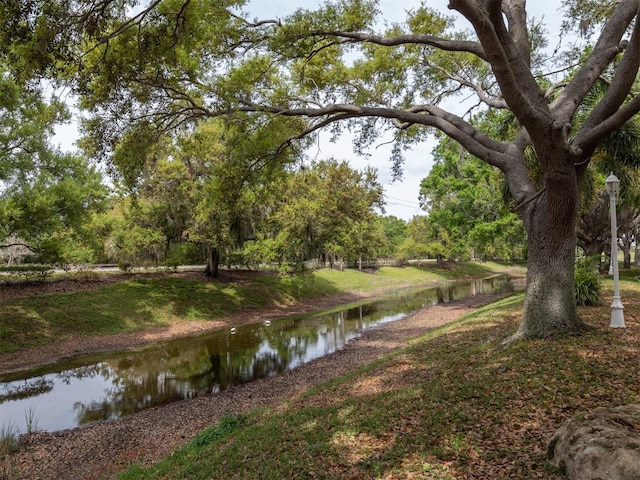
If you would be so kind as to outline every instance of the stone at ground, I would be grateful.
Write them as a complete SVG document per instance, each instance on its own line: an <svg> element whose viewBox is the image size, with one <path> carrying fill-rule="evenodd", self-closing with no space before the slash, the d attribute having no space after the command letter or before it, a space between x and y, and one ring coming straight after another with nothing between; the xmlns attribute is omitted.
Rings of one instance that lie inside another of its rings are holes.
<svg viewBox="0 0 640 480"><path fill-rule="evenodd" d="M565 471L569 480L640 480L640 404L631 404L612 408L599 408L587 415L585 419L572 419L555 432L549 443L548 450L549 457L554 464Z"/></svg>

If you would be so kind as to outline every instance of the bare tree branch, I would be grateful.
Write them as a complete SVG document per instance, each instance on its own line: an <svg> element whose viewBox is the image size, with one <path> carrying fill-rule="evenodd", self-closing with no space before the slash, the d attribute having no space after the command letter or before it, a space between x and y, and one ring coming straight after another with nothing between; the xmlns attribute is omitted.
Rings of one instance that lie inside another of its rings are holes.
<svg viewBox="0 0 640 480"><path fill-rule="evenodd" d="M529 66L531 65L531 48L528 31L527 23L526 4L526 0L512 0L508 2L502 2L502 9L508 21L509 30L522 57Z"/></svg>
<svg viewBox="0 0 640 480"><path fill-rule="evenodd" d="M637 94L634 98L609 117L590 129L581 129L578 136L574 140L574 145L583 150L585 156L593 152L603 138L608 134L618 129L633 117L640 112L640 94Z"/></svg>
<svg viewBox="0 0 640 480"><path fill-rule="evenodd" d="M491 65L503 95L506 102L524 126L528 128L531 134L536 133L542 135L552 121L545 98L530 70L526 58L521 57L519 48L505 26L502 11L501 0L493 0L481 3L469 0L451 0L448 7L458 11L471 22L481 43L487 53L487 60Z"/></svg>
<svg viewBox="0 0 640 480"><path fill-rule="evenodd" d="M29 245L25 243L19 242L15 242L17 243L4 244L0 244L0 249L6 249L14 247L23 247L34 253L38 252L35 250Z"/></svg>
<svg viewBox="0 0 640 480"><path fill-rule="evenodd" d="M246 20L246 19L231 12L229 12L229 15L245 24L247 26L252 28L256 28L265 25L270 25L281 26L282 24L279 19L268 19L255 22L250 22Z"/></svg>
<svg viewBox="0 0 640 480"><path fill-rule="evenodd" d="M263 112L287 116L304 116L308 118L322 118L321 122L312 126L296 138L301 138L321 128L333 123L347 119L370 117L385 118L392 121L396 120L405 125L419 124L436 128L455 139L473 154L493 165L507 171L513 160L512 154L513 150L508 144L495 140L480 132L461 118L440 108L433 105L426 105L416 106L406 110L392 108L360 106L348 104L338 104L326 106L319 108L300 108L288 109L256 105L245 99L245 107L240 107L239 111L252 112Z"/></svg>
<svg viewBox="0 0 640 480"><path fill-rule="evenodd" d="M491 107L498 109L506 109L509 107L502 97L498 97L498 98L490 96L485 89L480 86L475 84L459 75L448 71L442 67L433 64L427 61L427 65L436 70L440 71L450 79L474 91L480 100L482 102Z"/></svg>

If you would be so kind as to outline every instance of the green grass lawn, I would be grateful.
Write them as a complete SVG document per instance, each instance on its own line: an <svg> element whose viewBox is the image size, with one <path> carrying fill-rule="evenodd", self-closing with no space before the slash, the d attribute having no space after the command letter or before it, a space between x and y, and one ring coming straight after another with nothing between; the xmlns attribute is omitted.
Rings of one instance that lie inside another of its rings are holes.
<svg viewBox="0 0 640 480"><path fill-rule="evenodd" d="M276 305L289 304L300 300L357 291L372 292L387 289L418 285L454 278L487 275L498 269L498 264L454 264L446 269L409 267L405 268L382 268L373 273L348 270L341 272L334 270L322 270L306 275L297 276L253 275L240 282L209 282L171 276L156 278L141 277L92 290L31 296L8 301L3 305L0 320L0 354L49 343L56 340L95 335L130 332L174 322L193 320L212 320L242 309L265 308Z"/></svg>
<svg viewBox="0 0 640 480"><path fill-rule="evenodd" d="M523 294L517 294L479 310L456 323L431 332L408 348L342 379L316 389L278 409L257 412L244 416L227 415L218 425L212 425L187 446L152 467L131 466L121 479L312 479L415 478L424 479L565 478L546 459L547 440L563 422L599 407L640 402L640 382L636 381L640 351L640 282L624 279L621 290L627 321L626 330L608 328L612 281L604 281L604 306L579 308L581 316L595 328L582 335L516 343L506 348L501 342L516 330L522 310Z"/></svg>

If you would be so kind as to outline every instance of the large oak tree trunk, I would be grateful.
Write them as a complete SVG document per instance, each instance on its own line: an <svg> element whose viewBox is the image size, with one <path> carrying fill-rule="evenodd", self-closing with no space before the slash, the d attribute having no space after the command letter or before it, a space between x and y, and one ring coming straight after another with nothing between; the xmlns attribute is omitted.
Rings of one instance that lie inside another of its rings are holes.
<svg viewBox="0 0 640 480"><path fill-rule="evenodd" d="M543 338L557 333L579 331L583 326L577 314L575 297L574 276L574 267L575 239L568 235L562 239L551 238L544 236L530 236L526 291L522 323L517 335L528 338Z"/></svg>
<svg viewBox="0 0 640 480"><path fill-rule="evenodd" d="M556 171L546 176L545 192L527 208L525 223L528 237L528 263L526 291L523 318L516 337L535 338L543 338L560 333L571 333L581 331L585 326L577 314L575 295L574 276L576 241L576 225L578 198L578 188L575 174Z"/></svg>

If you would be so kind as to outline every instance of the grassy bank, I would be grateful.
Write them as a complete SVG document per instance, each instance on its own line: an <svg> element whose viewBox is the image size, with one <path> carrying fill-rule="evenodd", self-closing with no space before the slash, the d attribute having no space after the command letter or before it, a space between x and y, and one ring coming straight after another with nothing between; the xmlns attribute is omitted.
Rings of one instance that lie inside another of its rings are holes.
<svg viewBox="0 0 640 480"><path fill-rule="evenodd" d="M449 279L484 275L500 269L498 264L455 264L448 269L426 268L381 268L373 274L351 270L340 272L333 270L323 270L307 275L292 277L265 275L251 275L238 281L207 282L167 275L159 278L132 277L131 280L91 290L30 296L7 301L2 307L0 319L0 354L49 343L55 340L87 336L130 332L187 320L210 320L232 314L240 309L265 308L276 305L289 304L301 300L357 291L371 292L402 286L417 285Z"/></svg>
<svg viewBox="0 0 640 480"><path fill-rule="evenodd" d="M505 349L500 342L516 329L522 309L523 295L518 294L484 308L454 324L429 333L408 348L336 382L322 386L278 409L256 412L247 416L229 416L206 430L190 444L158 464L146 469L134 465L120 478L127 479L250 479L305 479L420 478L425 479L564 478L546 459L546 442L559 425L571 417L581 416L599 406L613 406L640 401L640 383L636 380L640 346L640 285L630 273L621 284L627 329L608 328L612 285L608 279L604 285L605 306L580 308L581 316L595 328L584 335L517 343Z"/></svg>

